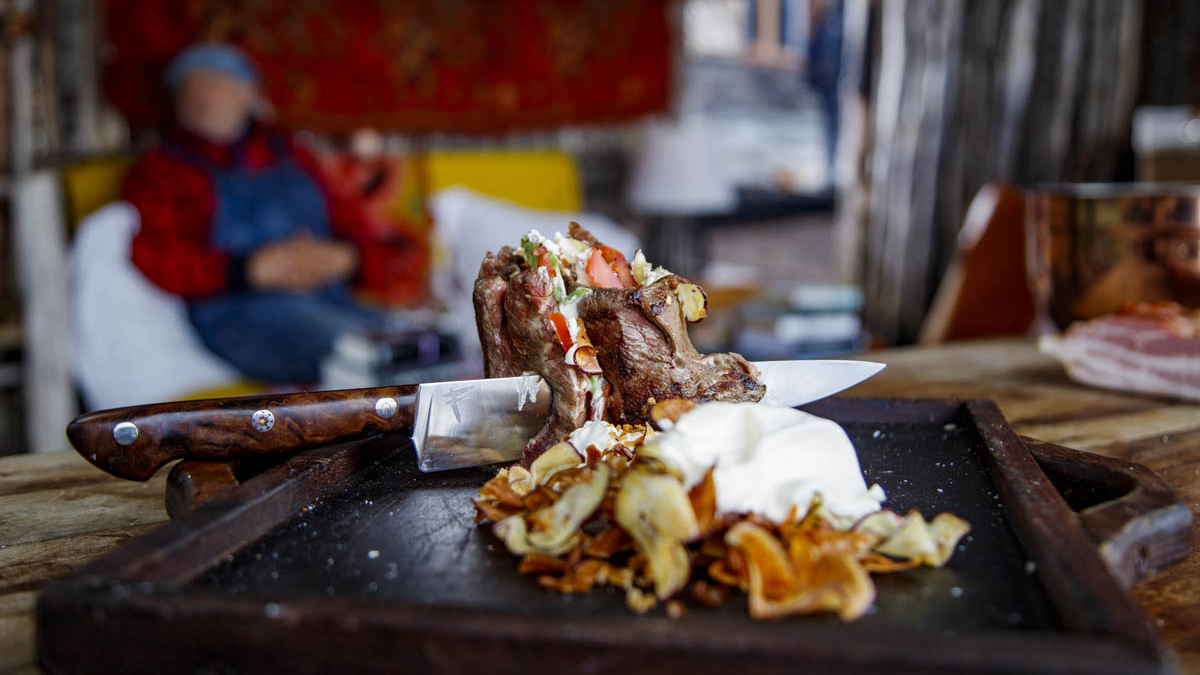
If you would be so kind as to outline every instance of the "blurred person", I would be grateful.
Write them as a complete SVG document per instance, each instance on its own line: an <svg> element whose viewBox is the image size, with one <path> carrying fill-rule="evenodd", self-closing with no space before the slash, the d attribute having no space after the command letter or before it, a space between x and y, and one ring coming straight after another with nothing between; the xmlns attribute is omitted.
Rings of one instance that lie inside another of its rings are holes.
<svg viewBox="0 0 1200 675"><path fill-rule="evenodd" d="M819 97L823 113L829 166L834 163L840 120L839 84L841 75L844 11L843 0L816 0L810 4L810 23L812 27L805 70L808 81Z"/></svg>
<svg viewBox="0 0 1200 675"><path fill-rule="evenodd" d="M142 226L131 244L132 261L153 283L187 300L189 317L206 345L249 377L266 382L301 384L318 382L320 361L341 332L384 325L385 317L353 302L349 283L358 268L366 240L366 220L355 204L337 196L320 178L313 157L261 118L267 105L260 91L257 69L243 53L230 45L200 44L186 49L168 65L164 78L174 98L174 120L164 132L161 144L140 158L125 180L122 196L139 210Z"/></svg>

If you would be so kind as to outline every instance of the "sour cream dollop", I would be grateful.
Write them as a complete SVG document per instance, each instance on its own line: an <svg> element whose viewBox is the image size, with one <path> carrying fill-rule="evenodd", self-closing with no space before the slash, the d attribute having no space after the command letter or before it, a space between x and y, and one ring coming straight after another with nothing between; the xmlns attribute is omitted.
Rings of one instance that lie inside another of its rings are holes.
<svg viewBox="0 0 1200 675"><path fill-rule="evenodd" d="M660 459L680 474L686 488L691 489L713 467L718 513L757 513L779 523L787 518L794 505L800 514L806 513L815 495L820 494L823 508L836 524L848 527L853 522L880 509L886 495L878 485L867 488L854 447L844 431L837 423L798 410L751 403L710 402L700 405L682 416L671 428L645 443L637 452Z"/></svg>

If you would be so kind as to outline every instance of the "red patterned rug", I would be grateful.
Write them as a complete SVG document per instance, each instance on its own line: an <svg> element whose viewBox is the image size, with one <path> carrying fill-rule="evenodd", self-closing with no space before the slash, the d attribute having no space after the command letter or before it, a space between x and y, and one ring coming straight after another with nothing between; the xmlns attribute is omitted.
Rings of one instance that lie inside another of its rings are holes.
<svg viewBox="0 0 1200 675"><path fill-rule="evenodd" d="M111 100L136 126L159 123L169 110L161 76L164 65L183 47L198 39L224 40L241 46L255 59L281 124L338 134L364 127L413 132L495 133L563 124L620 120L666 109L670 100L675 49L670 15L672 0L375 0L178 0L105 0L108 45L104 52L105 87Z"/></svg>

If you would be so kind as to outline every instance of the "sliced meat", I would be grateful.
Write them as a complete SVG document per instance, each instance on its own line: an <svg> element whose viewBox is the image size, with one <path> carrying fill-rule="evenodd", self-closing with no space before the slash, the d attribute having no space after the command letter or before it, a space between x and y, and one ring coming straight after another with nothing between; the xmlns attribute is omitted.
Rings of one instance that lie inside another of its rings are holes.
<svg viewBox="0 0 1200 675"><path fill-rule="evenodd" d="M1197 330L1197 320L1174 307L1156 305L1129 308L1123 313L1075 323L1061 336L1045 336L1039 343L1040 350L1059 359L1073 379L1093 386L1194 400L1200 400L1200 334Z"/></svg>
<svg viewBox="0 0 1200 675"><path fill-rule="evenodd" d="M514 351L511 338L508 333L507 322L504 310L504 303L508 287L508 278L519 271L519 256L512 248L505 246L498 254L488 253L481 265L480 272L474 284L473 297L477 327L482 348L485 373L487 377L504 377L520 375L524 370L523 362Z"/></svg>
<svg viewBox="0 0 1200 675"><path fill-rule="evenodd" d="M610 414L616 422L639 423L649 418L649 409L656 401L671 398L683 398L698 401L759 401L765 393L765 386L753 365L736 353L700 355L690 341L680 305L670 287L681 281L678 277L665 279L647 287L618 289L596 289L580 303L579 311L598 356L600 366L613 389L609 407Z"/></svg>
<svg viewBox="0 0 1200 675"><path fill-rule="evenodd" d="M519 272L509 280L504 302L504 310L513 347L523 363L523 369L540 373L553 393L553 404L550 417L541 431L530 440L525 449L525 459L530 462L551 445L564 439L567 434L584 424L587 420L588 377L583 373L565 362L565 354L549 315L558 311L550 281L544 270L528 269Z"/></svg>
<svg viewBox="0 0 1200 675"><path fill-rule="evenodd" d="M550 316L561 309L553 297L553 285L546 269L528 269L519 251L506 247L484 259L472 294L487 377L515 376L527 371L540 373L554 394L550 420L525 448L526 464L590 419L608 417L611 421L637 424L649 419L649 409L658 399L683 398L699 401L759 401L766 390L753 366L738 354L700 355L688 339L682 308L673 289L685 281L673 275L645 288L632 288L633 276L627 272L626 288L594 289L577 306L609 388L589 402L589 375L565 362L565 354ZM620 254L600 244L588 231L572 222L570 235L601 250L614 261L628 266ZM567 292L573 290L574 282L565 269Z"/></svg>
<svg viewBox="0 0 1200 675"><path fill-rule="evenodd" d="M503 247L499 253L486 256L474 285L473 300L487 378L515 376L527 371L537 372L545 379L553 394L552 414L543 429L530 440L525 449L525 461L530 462L550 446L587 421L587 376L564 362L565 355L548 315L558 310L548 276L535 270L520 268L520 254L510 247Z"/></svg>

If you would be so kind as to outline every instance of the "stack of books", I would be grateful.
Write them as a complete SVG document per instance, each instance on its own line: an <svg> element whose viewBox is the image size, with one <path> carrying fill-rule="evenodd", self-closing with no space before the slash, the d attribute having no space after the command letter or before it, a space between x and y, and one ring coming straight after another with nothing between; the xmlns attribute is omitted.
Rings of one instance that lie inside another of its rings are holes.
<svg viewBox="0 0 1200 675"><path fill-rule="evenodd" d="M805 284L792 287L765 291L761 296L743 304L740 310L740 323L733 340L732 349L751 360L760 360L833 357L862 351L870 344L861 322L862 292L854 286Z"/></svg>

